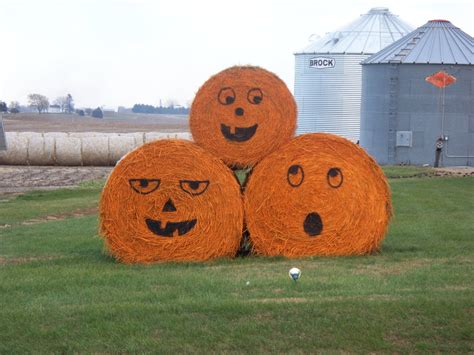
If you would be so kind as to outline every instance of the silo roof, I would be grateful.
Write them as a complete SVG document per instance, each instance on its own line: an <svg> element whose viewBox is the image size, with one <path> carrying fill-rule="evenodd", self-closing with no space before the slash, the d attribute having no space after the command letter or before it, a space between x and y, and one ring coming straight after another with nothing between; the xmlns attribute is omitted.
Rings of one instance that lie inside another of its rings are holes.
<svg viewBox="0 0 474 355"><path fill-rule="evenodd" d="M415 64L464 64L469 65L474 63L474 39L447 20L431 20L424 25L418 28L406 36L377 53L365 60L362 64L398 63Z"/></svg>
<svg viewBox="0 0 474 355"><path fill-rule="evenodd" d="M390 44L398 40L414 29L409 25L390 12L388 8L377 7L372 9L348 25L334 32L328 33L323 37L316 40L297 54L314 53L355 54L372 54L376 53Z"/></svg>

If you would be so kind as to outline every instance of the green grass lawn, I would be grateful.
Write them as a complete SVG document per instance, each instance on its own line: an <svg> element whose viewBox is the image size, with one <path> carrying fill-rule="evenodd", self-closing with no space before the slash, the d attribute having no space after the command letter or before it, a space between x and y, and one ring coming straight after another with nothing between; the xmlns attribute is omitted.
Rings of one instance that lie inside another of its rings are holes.
<svg viewBox="0 0 474 355"><path fill-rule="evenodd" d="M85 184L78 189L28 193L0 203L0 225L11 225L0 230L0 353L25 352L150 352L173 353L246 352L250 353L367 352L474 352L474 292L473 277L474 247L474 178L391 179L395 216L380 254L365 257L309 258L294 260L275 258L250 257L196 264L160 264L148 266L128 266L117 263L104 252L101 239L97 235L97 215L74 217L69 215L75 210L90 209L96 206L102 183ZM286 274L292 265L302 269L301 280L294 284ZM48 214L64 214L67 218L55 221L40 220ZM41 223L23 224L30 219L39 219Z"/></svg>

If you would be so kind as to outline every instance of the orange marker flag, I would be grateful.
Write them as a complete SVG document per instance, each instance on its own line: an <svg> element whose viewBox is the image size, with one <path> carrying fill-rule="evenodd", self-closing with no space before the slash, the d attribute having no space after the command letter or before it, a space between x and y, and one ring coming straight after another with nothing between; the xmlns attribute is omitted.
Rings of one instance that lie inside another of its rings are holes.
<svg viewBox="0 0 474 355"><path fill-rule="evenodd" d="M425 80L435 86L439 88L443 88L452 84L456 82L457 79L453 76L443 71L438 71L440 72L435 73L432 75L427 77Z"/></svg>

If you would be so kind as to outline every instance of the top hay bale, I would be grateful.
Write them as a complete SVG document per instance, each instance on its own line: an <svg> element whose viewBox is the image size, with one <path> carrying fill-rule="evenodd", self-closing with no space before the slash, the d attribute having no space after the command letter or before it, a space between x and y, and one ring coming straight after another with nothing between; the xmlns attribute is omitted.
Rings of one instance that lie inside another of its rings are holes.
<svg viewBox="0 0 474 355"><path fill-rule="evenodd" d="M387 228L392 208L389 188L383 172L373 159L369 157L363 149L343 138L328 134L306 134L298 137L263 160L255 167L249 179L245 193L245 208L246 222L255 253L266 255L280 255L291 257L322 255L356 255L369 253L378 250Z"/></svg>
<svg viewBox="0 0 474 355"><path fill-rule="evenodd" d="M289 141L294 134L296 123L296 104L292 95L283 81L274 74L262 68L250 66L234 66L219 73L210 78L199 90L193 102L190 113L190 127L193 138L196 143L223 160L227 165L240 168L253 166L264 157Z"/></svg>

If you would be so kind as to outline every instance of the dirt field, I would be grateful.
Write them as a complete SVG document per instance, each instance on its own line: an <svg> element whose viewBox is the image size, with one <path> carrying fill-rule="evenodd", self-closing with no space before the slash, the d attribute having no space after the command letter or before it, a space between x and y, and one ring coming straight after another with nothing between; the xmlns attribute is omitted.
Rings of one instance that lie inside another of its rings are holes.
<svg viewBox="0 0 474 355"><path fill-rule="evenodd" d="M108 132L115 133L138 132L189 132L188 117L183 115L132 114L128 114L106 113L104 119L98 119L90 117L81 117L77 115L57 114L51 114L22 113L14 115L12 114L3 115L3 119L5 131L10 132L38 132L42 133L47 132Z"/></svg>
<svg viewBox="0 0 474 355"><path fill-rule="evenodd" d="M35 190L47 190L75 186L81 182L95 179L106 178L114 167L56 167L46 166L42 167L32 166L0 166L0 196L3 195L15 194Z"/></svg>

